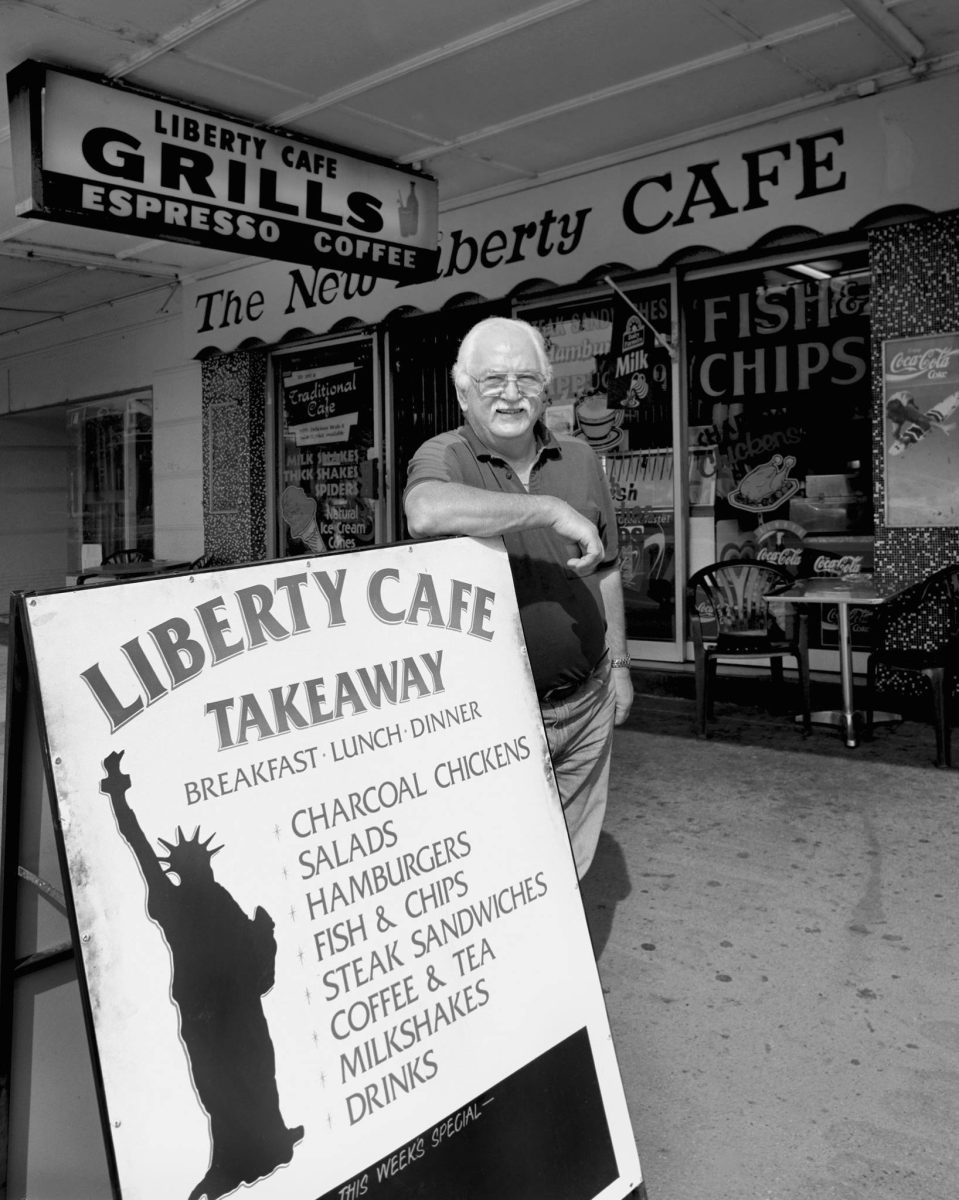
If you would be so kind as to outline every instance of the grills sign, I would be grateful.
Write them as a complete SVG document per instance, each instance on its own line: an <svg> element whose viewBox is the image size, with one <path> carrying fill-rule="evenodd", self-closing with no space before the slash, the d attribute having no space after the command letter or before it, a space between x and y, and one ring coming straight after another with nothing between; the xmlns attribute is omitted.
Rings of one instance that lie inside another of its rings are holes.
<svg viewBox="0 0 959 1200"><path fill-rule="evenodd" d="M437 262L437 188L433 178L393 164L179 104L163 98L27 61L8 75L17 214L54 220L305 265L321 265L409 283L434 276Z"/></svg>

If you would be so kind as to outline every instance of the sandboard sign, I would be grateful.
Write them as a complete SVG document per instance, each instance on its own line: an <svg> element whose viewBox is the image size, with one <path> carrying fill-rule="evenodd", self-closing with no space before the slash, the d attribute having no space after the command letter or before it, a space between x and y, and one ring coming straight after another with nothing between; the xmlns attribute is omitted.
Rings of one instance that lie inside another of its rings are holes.
<svg viewBox="0 0 959 1200"><path fill-rule="evenodd" d="M125 1200L212 1200L235 1194L255 1200L331 1200L468 1197L478 1200L620 1200L641 1186L641 1172L501 541L455 538L21 596L61 848L114 1190Z"/></svg>

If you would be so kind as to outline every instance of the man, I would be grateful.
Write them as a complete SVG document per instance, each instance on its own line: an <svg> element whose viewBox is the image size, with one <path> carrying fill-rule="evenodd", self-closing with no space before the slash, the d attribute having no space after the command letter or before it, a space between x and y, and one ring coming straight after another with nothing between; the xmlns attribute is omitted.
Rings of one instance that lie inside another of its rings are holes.
<svg viewBox="0 0 959 1200"><path fill-rule="evenodd" d="M504 318L490 318L473 327L462 341L452 375L465 425L426 441L411 461L404 501L409 530L414 537L454 534L481 537L502 536L509 556L533 674L578 873L582 878L592 861L605 813L613 727L627 718L633 697L626 638L615 513L602 467L593 450L582 440L552 434L540 420L552 371L542 338L533 325Z"/></svg>

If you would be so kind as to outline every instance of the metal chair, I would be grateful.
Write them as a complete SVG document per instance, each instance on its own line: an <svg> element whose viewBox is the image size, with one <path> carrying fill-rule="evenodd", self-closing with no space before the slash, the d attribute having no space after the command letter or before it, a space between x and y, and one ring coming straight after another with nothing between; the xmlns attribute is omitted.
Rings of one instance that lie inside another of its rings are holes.
<svg viewBox="0 0 959 1200"><path fill-rule="evenodd" d="M116 551L106 556L102 560L101 565L118 565L144 562L148 561L148 556L139 550L134 548L124 548Z"/></svg>
<svg viewBox="0 0 959 1200"><path fill-rule="evenodd" d="M765 596L792 585L794 579L786 569L776 564L741 558L711 564L693 574L686 584L686 603L695 655L697 733L705 737L708 716L713 716L712 694L718 658L768 659L774 688L781 693L783 681L783 659L790 656L796 660L801 689L804 732L811 729L807 621L805 612L793 612L784 601L781 609L772 609Z"/></svg>
<svg viewBox="0 0 959 1200"><path fill-rule="evenodd" d="M871 732L876 694L890 692L927 701L931 693L936 742L936 766L951 766L950 700L959 674L959 563L954 563L906 588L875 609L871 633L871 648L867 661L867 730Z"/></svg>

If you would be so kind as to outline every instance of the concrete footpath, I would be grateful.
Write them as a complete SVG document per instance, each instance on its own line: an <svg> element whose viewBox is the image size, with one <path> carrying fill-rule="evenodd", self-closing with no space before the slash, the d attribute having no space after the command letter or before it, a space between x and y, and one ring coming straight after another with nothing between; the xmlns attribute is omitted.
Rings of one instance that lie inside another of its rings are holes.
<svg viewBox="0 0 959 1200"><path fill-rule="evenodd" d="M932 726L909 722L877 731L874 741L848 751L834 732L819 728L806 740L787 716L766 713L767 680L727 683L709 741L693 736L692 679L643 677L634 712L616 737L608 818L598 856L582 887L650 1200L955 1200L959 1191L959 770L936 770ZM823 687L814 708L839 698Z"/></svg>
<svg viewBox="0 0 959 1200"><path fill-rule="evenodd" d="M599 852L581 887L650 1200L957 1200L959 1185L959 770L935 770L932 726L911 722L878 731L873 742L848 751L834 732L820 729L804 739L787 714L766 712L767 679L724 680L711 738L693 737L692 679L636 671L637 701L629 723L616 733L608 817ZM0 689L6 682L5 625L0 624ZM813 707L825 707L835 693L821 684Z"/></svg>

